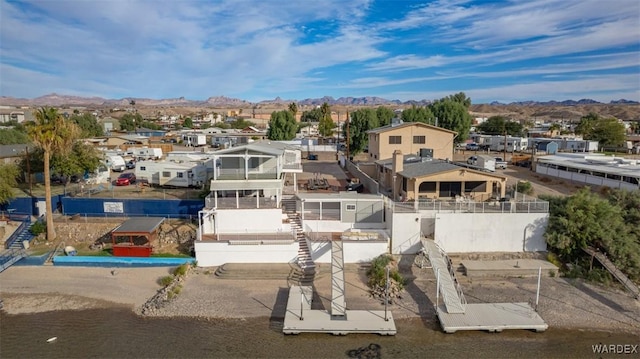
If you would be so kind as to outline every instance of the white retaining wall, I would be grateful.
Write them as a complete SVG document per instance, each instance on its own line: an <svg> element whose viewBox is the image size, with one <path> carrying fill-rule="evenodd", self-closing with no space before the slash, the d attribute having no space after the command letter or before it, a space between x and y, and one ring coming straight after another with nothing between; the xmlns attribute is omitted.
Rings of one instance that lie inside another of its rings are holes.
<svg viewBox="0 0 640 359"><path fill-rule="evenodd" d="M231 245L224 241L216 242L207 242L195 241L195 246L196 258L198 265L203 267L218 266L227 263L287 263L295 261L298 254L298 243L294 242L290 244L273 244L263 245L259 244L253 245Z"/></svg>
<svg viewBox="0 0 640 359"><path fill-rule="evenodd" d="M284 231L284 227L282 221L282 211L279 207L274 209L244 209L218 210L216 216L218 233L222 234L229 233L267 233Z"/></svg>
<svg viewBox="0 0 640 359"><path fill-rule="evenodd" d="M435 228L435 239L442 249L448 253L475 252L502 252L547 251L546 242L543 236L548 222L548 213L516 213L504 214L498 213L494 214L454 213L441 213L436 215Z"/></svg>
<svg viewBox="0 0 640 359"><path fill-rule="evenodd" d="M421 233L433 232L433 236L439 245L447 252L455 253L464 252L517 252L530 251L546 251L546 242L543 236L548 222L548 213L437 213L425 211L419 213L392 213L391 244L392 254L413 254L421 249Z"/></svg>

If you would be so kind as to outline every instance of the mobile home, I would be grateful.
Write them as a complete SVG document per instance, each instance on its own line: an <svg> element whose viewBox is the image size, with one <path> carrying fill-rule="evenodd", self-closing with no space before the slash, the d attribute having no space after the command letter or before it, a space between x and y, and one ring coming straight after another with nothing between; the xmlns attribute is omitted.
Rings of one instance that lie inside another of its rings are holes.
<svg viewBox="0 0 640 359"><path fill-rule="evenodd" d="M162 161L141 161L136 163L135 173L138 181L145 181L151 185L161 186L186 188L191 187L200 187L208 180L207 169L206 165L202 163Z"/></svg>

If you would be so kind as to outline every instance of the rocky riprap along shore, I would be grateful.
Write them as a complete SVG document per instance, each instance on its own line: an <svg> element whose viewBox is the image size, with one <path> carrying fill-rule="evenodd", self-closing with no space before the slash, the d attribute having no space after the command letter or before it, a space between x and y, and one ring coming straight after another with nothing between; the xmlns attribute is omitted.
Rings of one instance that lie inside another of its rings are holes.
<svg viewBox="0 0 640 359"><path fill-rule="evenodd" d="M162 316L159 311L163 308L171 301L175 299L179 294L186 278L194 266L187 264L187 269L183 276L178 274L173 276L173 280L167 285L157 291L157 293L148 300L139 308L135 311L140 315L145 316Z"/></svg>

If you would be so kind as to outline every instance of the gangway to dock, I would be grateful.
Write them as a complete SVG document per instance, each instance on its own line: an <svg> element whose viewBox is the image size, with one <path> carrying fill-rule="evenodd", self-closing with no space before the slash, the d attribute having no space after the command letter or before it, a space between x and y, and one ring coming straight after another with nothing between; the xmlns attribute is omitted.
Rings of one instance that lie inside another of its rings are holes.
<svg viewBox="0 0 640 359"><path fill-rule="evenodd" d="M534 330L541 333L549 327L529 303L467 303L463 293L462 288L455 276L455 272L451 262L445 252L433 240L423 239L422 244L429 257L433 271L437 278L436 301L435 310L443 331L447 333L452 333L463 330L481 330L493 332L500 332L507 329L517 329ZM441 293L443 298L443 303L438 302Z"/></svg>
<svg viewBox="0 0 640 359"><path fill-rule="evenodd" d="M626 275L617 268L613 262L612 262L601 252L592 247L586 247L582 249L588 254L597 259L615 278L629 290L634 298L640 300L640 290L637 285L630 280Z"/></svg>

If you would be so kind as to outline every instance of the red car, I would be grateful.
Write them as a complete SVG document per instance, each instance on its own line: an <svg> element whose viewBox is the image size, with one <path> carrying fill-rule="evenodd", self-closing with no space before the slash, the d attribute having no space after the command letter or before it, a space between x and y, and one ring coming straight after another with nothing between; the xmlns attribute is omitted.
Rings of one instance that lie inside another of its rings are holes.
<svg viewBox="0 0 640 359"><path fill-rule="evenodd" d="M123 173L117 178L116 183L117 186L127 186L136 182L136 177L134 173Z"/></svg>

